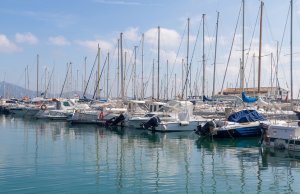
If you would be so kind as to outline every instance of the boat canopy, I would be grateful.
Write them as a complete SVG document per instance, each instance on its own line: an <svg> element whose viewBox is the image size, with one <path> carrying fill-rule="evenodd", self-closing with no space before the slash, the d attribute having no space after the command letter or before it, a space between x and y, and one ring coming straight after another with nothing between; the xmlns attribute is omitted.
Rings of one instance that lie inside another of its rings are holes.
<svg viewBox="0 0 300 194"><path fill-rule="evenodd" d="M267 120L264 115L263 115L259 113L255 110L243 110L232 114L228 117L228 121L232 122L243 123L248 122L263 121Z"/></svg>
<svg viewBox="0 0 300 194"><path fill-rule="evenodd" d="M213 99L209 98L204 95L203 98L204 103L206 101L213 101Z"/></svg>
<svg viewBox="0 0 300 194"><path fill-rule="evenodd" d="M255 97L247 97L245 92L242 92L242 98L243 102L251 103L252 102L256 102L257 100L257 98Z"/></svg>

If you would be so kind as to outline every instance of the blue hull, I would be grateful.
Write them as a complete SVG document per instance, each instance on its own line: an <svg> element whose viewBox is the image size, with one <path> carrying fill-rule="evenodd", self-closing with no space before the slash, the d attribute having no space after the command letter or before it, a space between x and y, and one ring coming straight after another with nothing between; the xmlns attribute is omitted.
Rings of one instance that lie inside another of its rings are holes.
<svg viewBox="0 0 300 194"><path fill-rule="evenodd" d="M253 127L246 127L233 129L223 130L215 130L212 135L212 137L217 138L232 138L249 137L259 137L262 135L262 131L263 131L261 126L255 126Z"/></svg>

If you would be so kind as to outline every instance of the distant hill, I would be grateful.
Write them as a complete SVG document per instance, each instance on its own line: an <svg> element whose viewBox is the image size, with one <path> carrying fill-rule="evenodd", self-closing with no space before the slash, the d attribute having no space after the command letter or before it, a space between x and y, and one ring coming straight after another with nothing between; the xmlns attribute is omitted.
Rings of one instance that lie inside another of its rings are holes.
<svg viewBox="0 0 300 194"><path fill-rule="evenodd" d="M36 91L28 90L24 88L17 85L2 81L1 83L0 81L0 95L1 97L10 98L21 98L25 96L27 96L31 98L36 97ZM76 96L77 95L79 95L81 98L83 93L78 91L73 91L75 92L67 92L63 93L62 97L72 98ZM57 97L60 95L58 94L53 94L49 93L48 95L47 93L47 97ZM90 98L92 96L89 94L85 95Z"/></svg>
<svg viewBox="0 0 300 194"><path fill-rule="evenodd" d="M0 81L0 96L8 98L13 98L11 97L19 98L25 96L33 97L36 96L36 92L30 90L26 90L26 89L17 85L16 85L2 81L1 83Z"/></svg>

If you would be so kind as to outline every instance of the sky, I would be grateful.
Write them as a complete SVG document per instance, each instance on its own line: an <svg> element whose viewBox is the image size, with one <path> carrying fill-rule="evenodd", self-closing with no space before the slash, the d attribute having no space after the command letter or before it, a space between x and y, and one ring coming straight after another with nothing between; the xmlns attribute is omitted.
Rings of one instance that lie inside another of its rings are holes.
<svg viewBox="0 0 300 194"><path fill-rule="evenodd" d="M39 90L43 91L49 86L50 92L61 92L67 72L67 64L72 64L67 77L64 91L73 90L83 91L90 74L91 78L86 91L93 94L96 80L96 67L91 71L96 59L98 44L100 48L100 68L104 66L108 53L110 57L100 81L103 96L116 97L119 90L117 78L118 66L118 40L123 32L123 57L126 68L125 75L125 88L127 96L141 96L141 86L145 86L145 96L150 96L152 92L152 68L154 63L154 95L157 96L157 84L159 79L159 90L161 98L171 97L182 93L182 80L186 80L183 65L188 57L191 67L191 90L193 95L202 95L203 63L203 52L205 64L205 95L212 95L215 45L217 45L216 60L216 93L227 87L239 87L239 69L242 56L242 29L241 0L118 0L53 0L49 1L31 0L22 1L18 0L2 0L0 10L0 80L28 88L34 91L37 89L37 54L39 58ZM261 86L275 86L276 78L281 86L289 91L291 87L290 58L290 0L264 0L262 22L262 61ZM257 71L258 67L259 39L259 9L262 1L256 0L245 0L244 24L245 82L246 87L257 87L258 80ZM297 99L300 87L299 44L300 39L298 35L300 30L299 13L299 1L293 0L293 96ZM160 29L160 56L158 61L158 25ZM219 13L217 44L215 43L216 32L217 12ZM187 31L188 18L190 18L189 37ZM276 65L278 55L278 72L276 77ZM158 62L160 67L158 80ZM133 70L136 63L136 75ZM205 14L203 27L203 14ZM141 40L144 33L144 41Z"/></svg>

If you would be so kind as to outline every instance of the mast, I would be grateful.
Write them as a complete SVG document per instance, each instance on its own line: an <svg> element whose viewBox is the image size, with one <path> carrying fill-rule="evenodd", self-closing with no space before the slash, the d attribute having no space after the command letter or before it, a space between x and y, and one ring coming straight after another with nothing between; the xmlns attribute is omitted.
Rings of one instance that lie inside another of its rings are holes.
<svg viewBox="0 0 300 194"><path fill-rule="evenodd" d="M153 58L152 71L152 97L154 100L154 64L155 62Z"/></svg>
<svg viewBox="0 0 300 194"><path fill-rule="evenodd" d="M107 66L108 64L107 69L107 100L109 97L109 73L110 59L110 55L108 51L107 58Z"/></svg>
<svg viewBox="0 0 300 194"><path fill-rule="evenodd" d="M87 61L87 57L85 57L84 60L84 87L85 87L87 83L86 76L86 69Z"/></svg>
<svg viewBox="0 0 300 194"><path fill-rule="evenodd" d="M64 89L64 87L66 83L69 71L71 66L71 61L69 65L67 62L67 71L63 85L61 91L59 98L61 97Z"/></svg>
<svg viewBox="0 0 300 194"><path fill-rule="evenodd" d="M219 12L217 12L217 17L216 30L215 43L215 47L214 60L214 64L213 79L213 88L212 97L216 96L215 95L215 82L216 66L216 62L217 50L218 30L219 14Z"/></svg>
<svg viewBox="0 0 300 194"><path fill-rule="evenodd" d="M159 84L160 76L160 71L159 73L160 67L160 26L158 26L158 68L157 72L158 74L157 83L158 81L157 86L157 98L159 101L160 93L159 95L159 90L160 82Z"/></svg>
<svg viewBox="0 0 300 194"><path fill-rule="evenodd" d="M202 18L203 22L203 53L202 59L203 69L203 78L202 83L203 81L202 86L202 99L204 99L205 91L205 52L204 48L205 49L204 45L205 47L205 42L204 29L205 19L204 21L205 17L205 14L203 14L202 16L203 20Z"/></svg>
<svg viewBox="0 0 300 194"><path fill-rule="evenodd" d="M121 64L121 99L124 100L124 75L123 71L124 73L123 64L123 50L122 39L123 33L120 33L120 54L121 58L120 56Z"/></svg>
<svg viewBox="0 0 300 194"><path fill-rule="evenodd" d="M273 53L271 53L271 61L270 59L271 62L270 67L271 65L270 69L271 67L271 80L270 78L271 84L271 96L273 92L273 65L272 67L273 63Z"/></svg>
<svg viewBox="0 0 300 194"><path fill-rule="evenodd" d="M262 20L263 10L263 6L264 4L262 0L261 2L261 7L260 22L260 30L259 45L259 51L258 66L258 93L260 93L260 89L261 75L261 54L262 50L261 52L262 48Z"/></svg>
<svg viewBox="0 0 300 194"><path fill-rule="evenodd" d="M133 85L134 99L136 99L136 52L137 46L134 46L134 80L132 81L134 81Z"/></svg>
<svg viewBox="0 0 300 194"><path fill-rule="evenodd" d="M291 85L291 102L292 104L293 96L293 72L292 74L293 66L293 0L291 0L291 22L290 37L290 73L291 81L290 79Z"/></svg>
<svg viewBox="0 0 300 194"><path fill-rule="evenodd" d="M120 72L119 68L120 70L120 41L118 38L118 51L117 49L118 55L117 70L117 97L119 97L119 89L120 79L120 75L119 70Z"/></svg>
<svg viewBox="0 0 300 194"><path fill-rule="evenodd" d="M187 68L187 77L186 79L188 80L188 72L189 74L190 74L190 81L189 86L191 91L191 88L191 66L189 69L189 39L190 27L190 18L186 19L188 20L187 23L188 21L187 28L187 51L186 62L187 66L186 64ZM188 90L186 85L186 91ZM189 73L188 71L188 68L189 70L190 71ZM187 95L187 92L186 93ZM187 96L186 97L187 99Z"/></svg>
<svg viewBox="0 0 300 194"><path fill-rule="evenodd" d="M39 54L37 54L37 89L36 93L37 91L36 95L38 98L39 94Z"/></svg>
<svg viewBox="0 0 300 194"><path fill-rule="evenodd" d="M100 48L98 43L98 72L97 79L95 79L100 81ZM98 95L99 99L100 99L101 94L100 96L100 85L101 87L100 83L99 86L97 88L98 93L99 97Z"/></svg>
<svg viewBox="0 0 300 194"><path fill-rule="evenodd" d="M175 89L175 100L177 97L177 93L176 89L177 85L176 83L177 77L176 79L177 76L175 72L175 81L174 85Z"/></svg>
<svg viewBox="0 0 300 194"><path fill-rule="evenodd" d="M278 69L279 57L279 51L278 47L279 43L277 40L276 54L277 55L276 58L276 71L275 69L276 73L275 71L276 77L276 89L278 92L279 88L278 73Z"/></svg>
<svg viewBox="0 0 300 194"><path fill-rule="evenodd" d="M169 88L169 84L168 75L169 77L168 72L168 67L169 69L168 65L169 67L168 61L167 59L167 81L166 86L167 84L166 93L166 97L168 101L168 94Z"/></svg>
<svg viewBox="0 0 300 194"><path fill-rule="evenodd" d="M144 91L144 74L143 70L144 72L144 67L142 66L144 66L143 62L144 56L144 32L142 35L142 57L141 61L142 71L142 99L144 99L144 94L145 96Z"/></svg>
<svg viewBox="0 0 300 194"><path fill-rule="evenodd" d="M244 66L245 68L244 61L244 41L245 37L244 39L245 34L244 32L245 24L244 26L245 18L245 0L242 0L243 9L242 14L242 59L240 65L240 88L241 88L243 92L244 90L244 79L245 75L243 74L245 73Z"/></svg>

